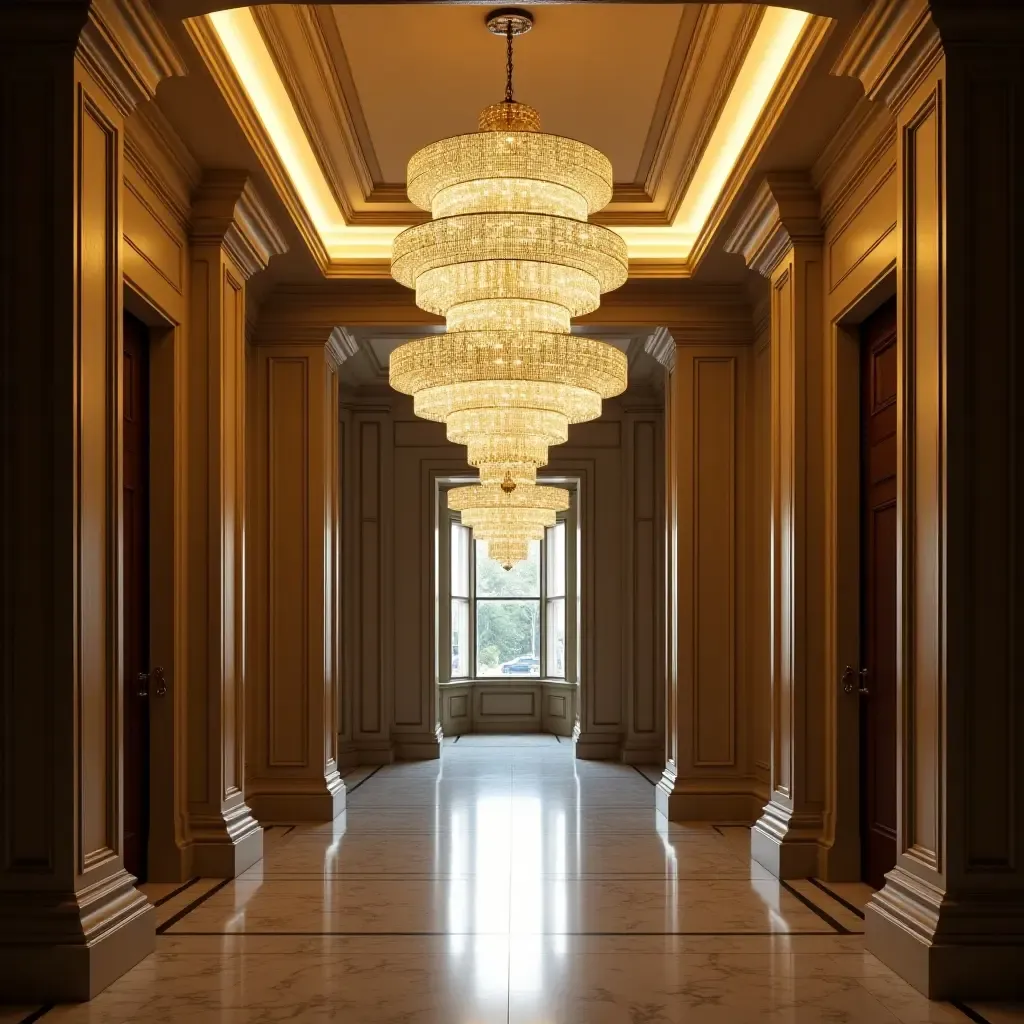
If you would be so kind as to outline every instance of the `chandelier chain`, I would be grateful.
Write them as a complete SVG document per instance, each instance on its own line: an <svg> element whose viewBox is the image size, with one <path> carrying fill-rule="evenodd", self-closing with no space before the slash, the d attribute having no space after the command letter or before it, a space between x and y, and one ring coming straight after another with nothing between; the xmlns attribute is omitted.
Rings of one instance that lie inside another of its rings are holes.
<svg viewBox="0 0 1024 1024"><path fill-rule="evenodd" d="M514 36L512 23L510 19L506 27L507 55L507 79L505 95L505 102L509 103L513 102L513 38Z"/></svg>

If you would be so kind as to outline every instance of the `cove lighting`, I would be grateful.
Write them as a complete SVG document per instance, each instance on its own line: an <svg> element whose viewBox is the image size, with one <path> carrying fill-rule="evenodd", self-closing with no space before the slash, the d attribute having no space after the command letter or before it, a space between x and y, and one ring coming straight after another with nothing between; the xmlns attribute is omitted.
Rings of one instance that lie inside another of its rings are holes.
<svg viewBox="0 0 1024 1024"><path fill-rule="evenodd" d="M662 227L616 227L625 241L630 259L683 260L690 254L811 18L806 12L768 7L680 206L674 224ZM400 227L368 227L347 225L297 115L250 8L239 8L206 15L241 85L254 108L331 260L388 260Z"/></svg>

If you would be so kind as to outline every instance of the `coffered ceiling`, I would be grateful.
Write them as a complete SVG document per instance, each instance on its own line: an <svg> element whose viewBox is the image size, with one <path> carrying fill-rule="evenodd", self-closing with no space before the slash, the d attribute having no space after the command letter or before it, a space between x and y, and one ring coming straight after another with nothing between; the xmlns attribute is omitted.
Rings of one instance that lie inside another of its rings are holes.
<svg viewBox="0 0 1024 1024"><path fill-rule="evenodd" d="M228 10L190 20L188 30L315 258L326 276L386 276L391 242L398 230L427 216L406 201L405 164L414 151L439 138L474 130L477 111L504 95L504 45L483 28L486 7L469 4L400 4L279 5ZM634 276L687 276L699 262L788 101L827 34L828 20L792 10L737 3L724 5L603 3L535 6L536 28L516 44L516 96L540 110L544 130L577 138L601 149L612 160L616 184L612 204L594 218L619 230L627 241Z"/></svg>

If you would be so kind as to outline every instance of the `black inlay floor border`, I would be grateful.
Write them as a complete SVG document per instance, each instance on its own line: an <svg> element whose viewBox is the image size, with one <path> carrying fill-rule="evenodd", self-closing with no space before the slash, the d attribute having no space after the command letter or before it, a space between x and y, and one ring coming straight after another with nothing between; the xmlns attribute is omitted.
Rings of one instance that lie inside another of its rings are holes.
<svg viewBox="0 0 1024 1024"><path fill-rule="evenodd" d="M816 904L808 897L796 889L786 880L778 879L780 886L787 892L795 898L838 933L843 935L860 934L852 931L844 926Z"/></svg>
<svg viewBox="0 0 1024 1024"><path fill-rule="evenodd" d="M164 896L152 902L153 907L160 907L192 886L200 880L199 876L195 876Z"/></svg>
<svg viewBox="0 0 1024 1024"><path fill-rule="evenodd" d="M654 781L641 770L640 767L634 764L629 765L646 781L653 787L657 787L657 783Z"/></svg>
<svg viewBox="0 0 1024 1024"><path fill-rule="evenodd" d="M347 788L347 794L349 795L353 793L368 781L382 769L385 765L377 765L373 771L352 786ZM421 805L413 805L417 807Z"/></svg>
<svg viewBox="0 0 1024 1024"><path fill-rule="evenodd" d="M214 895L223 889L234 880L229 878L220 881L162 924L157 927L156 934L161 936L172 926L183 919Z"/></svg>
<svg viewBox="0 0 1024 1024"><path fill-rule="evenodd" d="M810 883L833 899L860 919L865 921L865 916L864 912L820 881L812 877L807 879Z"/></svg>
<svg viewBox="0 0 1024 1024"><path fill-rule="evenodd" d="M969 1019L977 1024L992 1024L989 1020L977 1011L961 1001L955 1000L951 1000L949 1004L956 1009Z"/></svg>
<svg viewBox="0 0 1024 1024"><path fill-rule="evenodd" d="M22 1019L18 1024L32 1024L40 1019L57 1005L52 1003L43 1005Z"/></svg>
<svg viewBox="0 0 1024 1024"><path fill-rule="evenodd" d="M268 931L202 932L178 931L168 934L167 938L188 937L271 937L275 936L312 938L321 937L357 937L361 938L380 937L388 938L403 937L437 937L460 936L466 937L543 938L564 936L575 937L727 937L734 938L757 937L834 937L836 933L832 931L759 932L713 931L590 931L544 932L510 936L507 931L495 932L413 931L373 931L369 932L349 931Z"/></svg>

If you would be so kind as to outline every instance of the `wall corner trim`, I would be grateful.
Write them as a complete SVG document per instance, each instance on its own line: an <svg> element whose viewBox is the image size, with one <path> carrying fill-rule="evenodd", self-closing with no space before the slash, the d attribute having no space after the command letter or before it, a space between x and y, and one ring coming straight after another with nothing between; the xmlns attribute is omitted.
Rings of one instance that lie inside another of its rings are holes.
<svg viewBox="0 0 1024 1024"><path fill-rule="evenodd" d="M766 175L736 227L726 242L726 251L742 255L748 267L768 278L790 247L799 242L821 242L820 201L808 174L801 171L771 173Z"/></svg>

